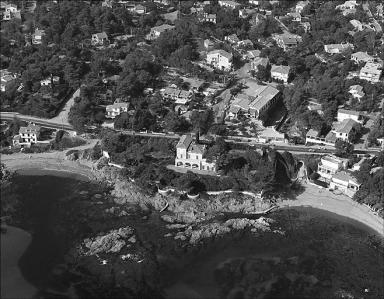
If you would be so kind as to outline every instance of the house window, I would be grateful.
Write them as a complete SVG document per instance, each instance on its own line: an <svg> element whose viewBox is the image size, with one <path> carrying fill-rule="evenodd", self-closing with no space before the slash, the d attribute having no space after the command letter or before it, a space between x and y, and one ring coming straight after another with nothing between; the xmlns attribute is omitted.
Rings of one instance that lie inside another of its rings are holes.
<svg viewBox="0 0 384 299"><path fill-rule="evenodd" d="M198 155L196 155L196 159L198 159Z"/></svg>

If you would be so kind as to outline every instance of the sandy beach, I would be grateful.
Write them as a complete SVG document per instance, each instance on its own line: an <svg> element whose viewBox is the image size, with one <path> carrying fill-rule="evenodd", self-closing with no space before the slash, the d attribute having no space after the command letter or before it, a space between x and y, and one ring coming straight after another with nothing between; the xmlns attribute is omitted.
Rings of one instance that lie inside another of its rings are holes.
<svg viewBox="0 0 384 299"><path fill-rule="evenodd" d="M367 207L356 202L344 195L336 195L326 189L321 189L315 186L308 184L303 184L305 191L296 197L298 198L294 200L285 200L278 205L281 207L311 207L326 210L333 213L353 219L366 225L371 228L382 236L384 236L384 220L375 214Z"/></svg>
<svg viewBox="0 0 384 299"><path fill-rule="evenodd" d="M35 294L37 290L34 286L27 282L22 275L18 265L19 260L29 245L32 238L30 234L23 230L12 226L7 226L7 232L1 235L1 298L7 299L20 298L32 298Z"/></svg>
<svg viewBox="0 0 384 299"><path fill-rule="evenodd" d="M3 163L11 170L21 174L34 174L32 175L46 174L50 172L57 172L59 171L63 173L73 174L77 174L80 179L86 177L90 180L97 179L92 168L92 163L87 161L71 161L66 159L66 151L52 151L54 152L38 153L32 154L18 153L7 155L1 155L1 162ZM93 147L97 142L99 140L92 140L89 144L77 147L72 149L80 150Z"/></svg>

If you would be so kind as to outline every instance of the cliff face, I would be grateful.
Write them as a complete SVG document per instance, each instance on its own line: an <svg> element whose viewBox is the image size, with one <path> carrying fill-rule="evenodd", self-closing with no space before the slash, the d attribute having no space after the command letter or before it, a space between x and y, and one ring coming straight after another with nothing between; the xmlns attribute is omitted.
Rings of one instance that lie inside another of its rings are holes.
<svg viewBox="0 0 384 299"><path fill-rule="evenodd" d="M292 181L296 177L298 169L298 162L291 153L287 152L280 153L275 151L269 153L271 159L273 159L275 167L275 172L274 183L281 185L291 185Z"/></svg>

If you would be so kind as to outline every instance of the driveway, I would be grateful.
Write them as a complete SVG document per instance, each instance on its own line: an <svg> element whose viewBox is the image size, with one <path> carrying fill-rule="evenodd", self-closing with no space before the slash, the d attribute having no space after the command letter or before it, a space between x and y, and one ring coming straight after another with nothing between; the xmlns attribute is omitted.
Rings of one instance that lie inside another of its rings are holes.
<svg viewBox="0 0 384 299"><path fill-rule="evenodd" d="M58 123L69 124L68 118L69 112L74 103L74 100L75 98L80 96L80 88L76 90L72 96L67 102L63 108L58 115L51 119L51 121Z"/></svg>

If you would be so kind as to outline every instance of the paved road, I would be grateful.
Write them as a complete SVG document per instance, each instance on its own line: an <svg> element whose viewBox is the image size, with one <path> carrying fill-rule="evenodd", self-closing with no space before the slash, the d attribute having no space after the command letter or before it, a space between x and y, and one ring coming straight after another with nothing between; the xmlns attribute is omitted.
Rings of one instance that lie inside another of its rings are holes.
<svg viewBox="0 0 384 299"><path fill-rule="evenodd" d="M11 112L0 112L0 120L4 121L5 120L11 121L15 118L17 118L22 121L31 122L46 128L56 129L60 129L73 130L73 126L68 123L63 123L63 122L59 120L55 120L47 119L36 117L25 115L19 114L21 113Z"/></svg>
<svg viewBox="0 0 384 299"><path fill-rule="evenodd" d="M76 90L72 96L67 102L59 114L55 117L50 119L52 121L58 123L63 123L69 125L68 116L70 110L74 103L75 98L80 96L80 88Z"/></svg>
<svg viewBox="0 0 384 299"><path fill-rule="evenodd" d="M234 143L239 144L248 145L252 148L261 148L267 146L273 147L279 151L287 151L294 152L297 154L328 154L335 153L336 149L327 147L329 148L315 146L309 147L311 146L297 145L287 144L281 143L283 144L260 143L253 141L241 141L228 138L224 140L229 143ZM157 138L180 139L182 135L176 134L172 134L148 132L137 132L129 130L117 130L122 134L134 136L153 137ZM356 154L376 154L381 149L360 149L355 151Z"/></svg>
<svg viewBox="0 0 384 299"><path fill-rule="evenodd" d="M277 149L275 150L295 152L298 154L321 154L334 153L336 149L330 148L309 147L301 145L281 144L268 144L255 142L255 140L247 140L251 138L244 138L233 136L234 137L225 139L226 142L248 145L255 148L261 148L265 146L272 146ZM54 121L49 119L45 119L23 115L12 112L0 112L0 120L12 120L16 117L21 120L24 121L32 122L43 127L55 129L59 129L74 130L71 124L64 124L58 121ZM143 131L141 132L137 132L130 130L114 130L126 135L161 138L176 139L180 139L181 135L174 133L160 133ZM361 154L374 154L381 150L379 149L356 149L354 153Z"/></svg>
<svg viewBox="0 0 384 299"><path fill-rule="evenodd" d="M70 110L74 103L74 99L80 95L80 87L74 93L70 99L69 99L60 113L56 117L49 119L25 115L15 112L0 112L0 120L12 120L17 117L20 121L32 122L43 127L54 129L62 129L73 130L73 126L69 123L68 119L68 115Z"/></svg>

